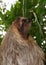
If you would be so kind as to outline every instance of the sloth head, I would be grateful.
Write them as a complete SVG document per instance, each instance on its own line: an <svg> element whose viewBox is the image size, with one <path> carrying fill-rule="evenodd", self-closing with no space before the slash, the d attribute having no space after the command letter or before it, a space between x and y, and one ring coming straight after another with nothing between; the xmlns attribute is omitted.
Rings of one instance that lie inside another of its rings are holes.
<svg viewBox="0 0 46 65"><path fill-rule="evenodd" d="M22 37L28 38L29 35L29 31L31 26L31 20L28 18L20 17L16 19L15 23L14 23L18 30L21 34L22 35L24 36Z"/></svg>

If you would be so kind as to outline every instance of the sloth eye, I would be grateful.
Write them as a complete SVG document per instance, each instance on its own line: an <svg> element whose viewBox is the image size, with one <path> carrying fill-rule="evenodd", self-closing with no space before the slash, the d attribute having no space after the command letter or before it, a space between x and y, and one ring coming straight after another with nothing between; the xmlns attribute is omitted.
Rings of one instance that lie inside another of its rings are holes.
<svg viewBox="0 0 46 65"><path fill-rule="evenodd" d="M26 22L27 19L24 19L21 21Z"/></svg>

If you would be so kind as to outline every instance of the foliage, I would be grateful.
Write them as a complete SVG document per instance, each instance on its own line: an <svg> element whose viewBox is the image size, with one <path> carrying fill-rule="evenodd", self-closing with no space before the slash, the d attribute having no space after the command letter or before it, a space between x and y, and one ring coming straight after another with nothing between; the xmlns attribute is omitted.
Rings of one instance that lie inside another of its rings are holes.
<svg viewBox="0 0 46 65"><path fill-rule="evenodd" d="M0 12L0 17L1 17L3 22L1 23L3 24L7 27L5 28L6 32L7 30L11 24L13 20L14 21L17 17L22 16L27 17L31 19L34 18L32 19L36 18L35 19L34 21L33 19L32 25L32 29L31 27L30 33L35 39L39 45L41 47L42 47L43 50L46 54L46 28L45 30L46 26L46 15L45 17L46 13L46 0L19 0L15 3L17 4L12 5L10 11L7 10L7 12L3 14L2 13L2 8ZM5 12L6 9L4 7L3 11Z"/></svg>

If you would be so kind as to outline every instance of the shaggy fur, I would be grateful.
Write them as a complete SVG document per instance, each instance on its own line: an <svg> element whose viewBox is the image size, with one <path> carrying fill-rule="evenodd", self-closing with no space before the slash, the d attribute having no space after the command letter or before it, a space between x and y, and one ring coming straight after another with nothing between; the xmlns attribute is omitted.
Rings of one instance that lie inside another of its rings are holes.
<svg viewBox="0 0 46 65"><path fill-rule="evenodd" d="M29 35L29 31L31 26L31 21L28 19L23 17L19 17L21 18L16 19L12 24L8 31L1 44L0 49L0 65L44 65L43 61L44 59L44 54L42 50L37 44L33 38Z"/></svg>

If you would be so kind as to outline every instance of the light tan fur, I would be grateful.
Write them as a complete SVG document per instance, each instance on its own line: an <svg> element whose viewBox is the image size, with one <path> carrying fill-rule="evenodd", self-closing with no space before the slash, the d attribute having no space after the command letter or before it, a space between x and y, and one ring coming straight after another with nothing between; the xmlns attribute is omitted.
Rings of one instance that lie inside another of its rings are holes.
<svg viewBox="0 0 46 65"><path fill-rule="evenodd" d="M44 59L44 53L41 48L40 48L32 37L32 36L29 35L27 38L27 33L28 35L27 31L30 31L28 29L26 30L20 30L22 27L21 27L23 23L23 18L25 21L26 23L27 20L27 19L23 17L19 17L21 18L15 20L13 24L12 22L12 24L8 31L1 44L0 49L0 65L44 65L43 61ZM27 25L25 22L23 27L24 27L23 29L27 29L25 28L26 26L30 28L30 26L27 26L30 24ZM19 26L18 27L18 25L19 25ZM22 33L22 31L23 31L23 32ZM26 32L26 35L25 33ZM25 20L25 19L26 19L26 20Z"/></svg>

